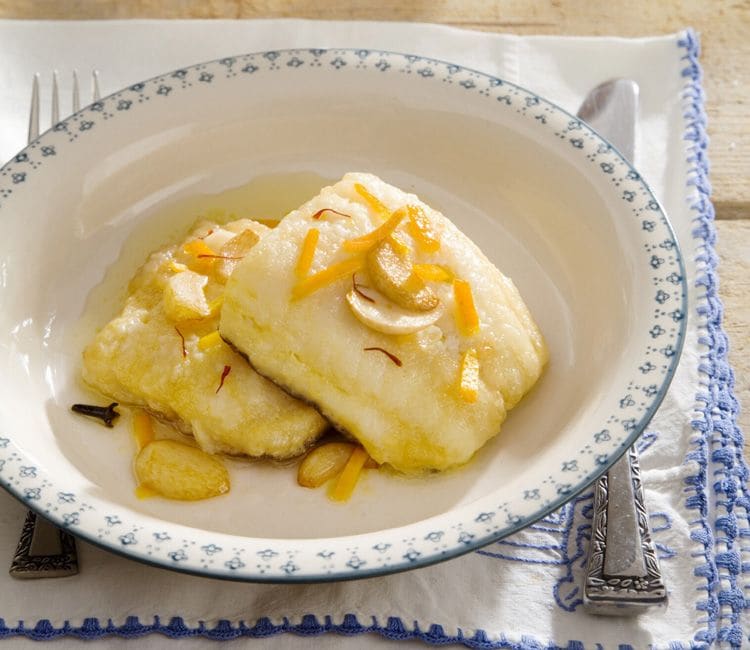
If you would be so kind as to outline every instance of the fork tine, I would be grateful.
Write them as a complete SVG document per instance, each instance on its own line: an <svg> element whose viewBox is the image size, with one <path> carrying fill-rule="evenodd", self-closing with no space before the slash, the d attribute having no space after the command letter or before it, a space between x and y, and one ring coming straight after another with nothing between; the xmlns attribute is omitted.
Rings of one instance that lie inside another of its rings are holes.
<svg viewBox="0 0 750 650"><path fill-rule="evenodd" d="M73 87L72 110L73 113L78 112L80 108L80 101L79 84L77 72L76 70L73 70Z"/></svg>
<svg viewBox="0 0 750 650"><path fill-rule="evenodd" d="M54 127L59 121L59 100L58 79L57 70L53 71L52 90L51 122Z"/></svg>
<svg viewBox="0 0 750 650"><path fill-rule="evenodd" d="M98 70L92 70L93 94L93 100L97 102L100 98L99 77Z"/></svg>
<svg viewBox="0 0 750 650"><path fill-rule="evenodd" d="M39 136L39 76L37 72L33 79L30 115L28 136L29 142ZM60 121L59 84L57 70L54 70L52 76L51 122L53 126ZM80 86L77 71L73 69L72 111L76 112L80 110ZM92 71L93 101L100 100L99 74L97 70Z"/></svg>
<svg viewBox="0 0 750 650"><path fill-rule="evenodd" d="M31 102L29 122L28 133L28 141L30 142L39 136L39 112L40 108L39 97L39 76L36 72L33 77Z"/></svg>

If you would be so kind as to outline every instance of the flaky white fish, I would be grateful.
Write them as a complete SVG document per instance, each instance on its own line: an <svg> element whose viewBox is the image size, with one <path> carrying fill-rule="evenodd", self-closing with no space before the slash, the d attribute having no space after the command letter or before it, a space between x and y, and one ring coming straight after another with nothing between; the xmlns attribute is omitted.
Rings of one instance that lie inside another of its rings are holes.
<svg viewBox="0 0 750 650"><path fill-rule="evenodd" d="M485 442L497 434L508 412L539 379L548 356L545 342L516 288L449 219L410 195L372 175L351 173L284 218L276 229L264 236L237 267L227 284L220 324L221 335L246 356L257 371L296 396L312 404L337 427L357 439L376 461L403 471L441 470L467 462ZM300 274L300 260L310 229L318 230L310 268ZM422 282L415 274L418 269L430 271ZM476 328L466 322L478 318ZM376 310L383 308L382 324Z"/></svg>

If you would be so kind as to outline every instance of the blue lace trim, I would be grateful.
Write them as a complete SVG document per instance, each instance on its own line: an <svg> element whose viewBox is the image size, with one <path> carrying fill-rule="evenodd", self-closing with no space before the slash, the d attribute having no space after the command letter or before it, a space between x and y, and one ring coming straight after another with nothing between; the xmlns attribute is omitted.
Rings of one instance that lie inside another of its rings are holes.
<svg viewBox="0 0 750 650"><path fill-rule="evenodd" d="M299 624L292 624L285 617L280 625L274 625L269 618L261 618L253 627L241 622L235 626L229 620L221 620L211 629L202 623L195 627L188 627L181 617L174 617L165 626L157 615L151 624L142 624L136 616L128 617L123 625L117 626L110 620L103 627L96 618L85 619L80 627L73 627L67 623L57 629L47 620L40 620L34 628L25 628L22 624L15 628L7 628L0 618L0 640L8 636L21 635L37 641L53 639L66 636L89 640L106 637L137 638L153 633L159 633L171 639L191 638L200 637L218 641L223 641L241 638L264 638L289 632L299 636L317 636L329 633L347 636L375 633L392 640L411 640L418 639L432 645L460 644L470 648L482 649L525 650L584 650L583 642L573 640L562 646L541 642L531 637L523 636L519 642L512 642L502 637L498 640L490 640L484 630L477 630L473 637L465 636L459 628L457 635L446 635L442 626L435 624L423 631L415 620L411 630L397 617L389 617L385 626L380 626L374 616L371 625L362 625L354 614L346 614L341 624L335 624L330 616L325 616L322 623L313 615L309 614L304 616ZM678 642L669 644L669 650L681 650L706 648L703 644L686 645ZM630 644L618 644L618 650L634 650Z"/></svg>
<svg viewBox="0 0 750 650"><path fill-rule="evenodd" d="M702 546L703 563L695 569L695 574L706 578L705 594L696 605L705 626L689 645L679 642L669 643L670 650L705 647L718 641L739 649L745 638L740 621L741 612L748 606L739 578L750 571L750 563L742 563L740 540L750 538L750 495L748 491L749 470L743 458L744 439L737 425L738 403L733 393L734 377L727 358L727 339L722 327L722 306L718 296L717 256L714 247L716 237L708 176L706 117L703 108L702 71L698 61L700 48L697 35L689 29L678 42L684 53L686 86L684 91L686 131L685 138L688 142L689 185L693 187L695 196L690 208L695 212L693 236L702 241L697 261L701 271L695 285L705 290L704 303L698 308L704 330L700 341L708 347L699 367L703 380L697 398L694 447L686 458L699 464L699 472L686 480L686 508L697 511L699 517L692 525L691 538ZM188 626L181 617L174 617L165 625L157 615L151 624L142 624L138 617L128 617L123 625L115 625L110 618L104 626L95 618L85 619L79 628L66 623L57 628L45 618L29 629L22 622L16 627L9 627L0 618L0 639L19 635L36 640L49 640L66 636L91 639L113 636L133 639L156 632L170 638L202 637L214 640L228 640L242 637L261 638L287 633L310 637L330 633L347 636L374 633L393 640L419 639L433 645L461 644L469 648L523 650L584 650L583 642L571 640L563 647L526 636L513 643L503 636L491 641L484 630L478 630L471 636L446 634L442 626L434 624L423 631L415 620L409 627L399 617L390 617L382 627L374 616L370 625L362 625L355 614L346 614L341 623L334 623L332 616L324 616L322 624L315 615L308 614L296 625L286 618L277 626L269 618L261 618L252 626L221 619L212 629L202 623L195 627ZM715 495L716 520L710 525L708 495L709 467ZM621 644L619 650L632 650L631 645Z"/></svg>
<svg viewBox="0 0 750 650"><path fill-rule="evenodd" d="M711 188L708 178L709 164L706 153L708 143L701 68L698 61L700 50L698 38L691 30L678 42L685 50L683 75L688 81L684 92L686 128L685 138L688 142L689 183L694 189L691 207L695 214L693 236L704 241L696 260L700 269L695 288L705 290L703 304L698 307L703 333L699 340L708 348L699 365L702 389L696 397L698 403L697 416L692 425L697 433L695 447L687 458L700 464L700 472L688 480L687 507L698 511L700 519L693 523L691 538L702 545L705 562L695 569L695 575L706 578L705 597L696 604L707 627L695 635L695 641L710 644L723 641L735 649L742 646L744 638L739 615L748 606L739 577L750 570L750 565L743 565L739 540L750 537L748 485L748 469L743 456L744 438L737 424L739 406L733 391L734 375L727 358L728 341L722 327L723 309L718 294L718 258L715 252L714 210L710 200ZM713 482L715 518L712 527L708 521L708 480Z"/></svg>

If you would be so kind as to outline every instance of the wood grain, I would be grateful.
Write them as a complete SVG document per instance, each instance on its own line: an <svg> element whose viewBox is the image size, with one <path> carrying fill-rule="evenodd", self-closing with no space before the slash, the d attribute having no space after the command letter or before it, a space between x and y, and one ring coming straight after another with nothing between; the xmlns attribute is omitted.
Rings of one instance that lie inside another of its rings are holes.
<svg viewBox="0 0 750 650"><path fill-rule="evenodd" d="M717 221L716 225L718 238L717 249L720 259L720 295L725 311L724 325L730 342L729 354L731 363L735 372L735 392L743 408L739 419L740 427L746 435L750 435L750 219ZM750 444L744 452L750 462Z"/></svg>
<svg viewBox="0 0 750 650"><path fill-rule="evenodd" d="M702 63L706 72L705 84L711 137L712 181L715 191L715 207L719 218L747 218L750 201L750 156L744 155L750 145L750 123L746 118L750 101L750 85L747 72L750 66L750 1L705 0L616 2L590 2L586 0L509 0L490 2L483 0L379 0L128 0L0 0L0 18L84 19L147 18L248 18L299 17L315 19L347 19L425 21L485 30L519 33L638 36L673 32L690 25L701 33L703 48Z"/></svg>
<svg viewBox="0 0 750 650"><path fill-rule="evenodd" d="M710 138L711 177L719 238L717 248L721 261L721 296L725 305L725 326L730 338L730 354L736 373L736 391L745 408L740 420L744 430L750 432L750 235L750 121L747 117L750 107L750 0L639 0L631 2L591 2L587 0L415 0L408 2L397 0L143 0L0 0L0 18L44 19L203 18L256 18L295 17L317 19L391 20L432 22L482 30L523 34L618 35L626 37L671 33L690 25L701 34L704 81Z"/></svg>

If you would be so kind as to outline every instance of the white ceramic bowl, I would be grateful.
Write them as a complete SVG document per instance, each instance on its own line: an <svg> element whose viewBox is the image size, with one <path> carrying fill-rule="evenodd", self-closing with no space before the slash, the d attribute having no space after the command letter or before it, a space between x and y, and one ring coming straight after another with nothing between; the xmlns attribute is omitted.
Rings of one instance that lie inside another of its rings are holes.
<svg viewBox="0 0 750 650"><path fill-rule="evenodd" d="M245 580L307 580L351 578L421 566L471 550L513 532L562 504L592 481L641 433L663 396L679 357L685 320L685 285L679 252L668 221L646 184L612 147L579 120L528 90L453 64L394 53L358 50L302 50L258 53L224 59L172 72L126 89L88 107L42 135L0 170L0 215L5 230L0 241L0 481L12 494L75 534L133 558L184 571ZM552 359L539 385L510 415L501 433L463 470L415 480L370 471L348 504L335 504L320 491L297 488L293 469L232 461L232 493L207 502L184 503L135 497L130 433L125 416L113 431L71 414L70 404L93 399L79 384L80 353L87 338L117 310L125 281L150 250L185 232L202 208L252 209L259 217L289 209L315 193L324 179L336 179L347 171L369 171L421 197L453 219L517 285L548 340Z"/></svg>

